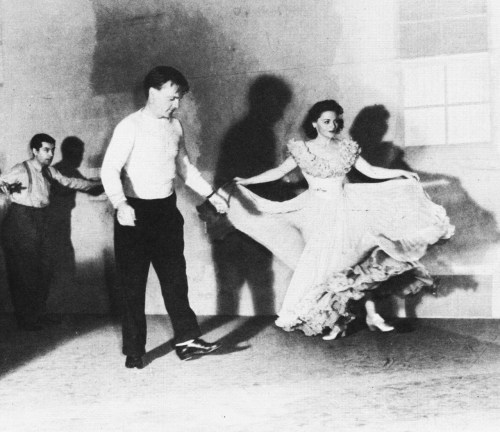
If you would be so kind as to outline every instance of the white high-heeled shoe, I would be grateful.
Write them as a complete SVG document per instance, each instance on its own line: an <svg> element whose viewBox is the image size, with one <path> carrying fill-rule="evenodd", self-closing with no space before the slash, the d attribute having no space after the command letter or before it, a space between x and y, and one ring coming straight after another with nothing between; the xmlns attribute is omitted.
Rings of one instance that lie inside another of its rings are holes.
<svg viewBox="0 0 500 432"><path fill-rule="evenodd" d="M394 327L386 323L382 317L378 314L374 314L366 317L366 323L370 331L376 331L377 329L382 332L389 332L394 330Z"/></svg>
<svg viewBox="0 0 500 432"><path fill-rule="evenodd" d="M345 337L346 333L346 326L334 325L330 332L323 336L322 339L325 340L333 340L339 338Z"/></svg>

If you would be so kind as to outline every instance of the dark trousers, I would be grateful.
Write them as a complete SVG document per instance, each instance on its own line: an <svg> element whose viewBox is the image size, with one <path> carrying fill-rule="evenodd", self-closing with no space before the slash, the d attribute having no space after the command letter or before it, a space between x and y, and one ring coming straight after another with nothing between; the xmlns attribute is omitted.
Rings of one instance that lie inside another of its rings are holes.
<svg viewBox="0 0 500 432"><path fill-rule="evenodd" d="M13 305L17 319L20 324L30 324L35 323L45 311L46 302L48 298L52 267L50 260L47 231L47 208L37 208L24 206L12 203L3 224L2 235L2 243L4 249L8 281Z"/></svg>
<svg viewBox="0 0 500 432"><path fill-rule="evenodd" d="M157 274L166 309L170 317L174 332L174 342L178 343L199 337L200 331L195 314L189 304L185 257L184 259L183 218L176 206L176 198L174 194L165 199L149 200L126 198L136 212L136 226L121 226L115 218L115 253L123 297L123 319L122 323L123 345L123 354L133 356L139 356L145 354L146 336L145 295L148 271L151 263Z"/></svg>

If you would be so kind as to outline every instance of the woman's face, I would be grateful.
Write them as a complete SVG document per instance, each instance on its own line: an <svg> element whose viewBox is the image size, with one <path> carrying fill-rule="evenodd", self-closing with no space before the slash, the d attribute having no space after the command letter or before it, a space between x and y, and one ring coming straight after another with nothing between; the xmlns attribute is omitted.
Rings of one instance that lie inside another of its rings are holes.
<svg viewBox="0 0 500 432"><path fill-rule="evenodd" d="M318 137L322 137L324 138L331 139L335 137L338 126L337 121L337 114L332 111L324 111L316 121L312 123L313 126L316 130L318 134Z"/></svg>

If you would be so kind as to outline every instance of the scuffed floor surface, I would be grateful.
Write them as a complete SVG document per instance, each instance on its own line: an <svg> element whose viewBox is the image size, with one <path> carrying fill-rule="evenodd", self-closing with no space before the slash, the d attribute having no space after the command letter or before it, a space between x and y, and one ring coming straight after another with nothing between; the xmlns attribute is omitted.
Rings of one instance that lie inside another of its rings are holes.
<svg viewBox="0 0 500 432"><path fill-rule="evenodd" d="M61 325L38 333L27 333L16 330L11 316L2 316L0 320L0 430L4 432L17 431L49 432L173 431L333 431L423 431L500 431L500 320L419 320L411 331L386 334L372 333L361 327L345 339L328 342L296 333L288 334L275 327L272 318L200 318L207 340L223 339L225 344L220 353L187 362L180 362L170 347L171 328L166 316L148 317L148 366L142 370L124 368L124 358L120 353L120 327L109 318L90 316L65 316Z"/></svg>

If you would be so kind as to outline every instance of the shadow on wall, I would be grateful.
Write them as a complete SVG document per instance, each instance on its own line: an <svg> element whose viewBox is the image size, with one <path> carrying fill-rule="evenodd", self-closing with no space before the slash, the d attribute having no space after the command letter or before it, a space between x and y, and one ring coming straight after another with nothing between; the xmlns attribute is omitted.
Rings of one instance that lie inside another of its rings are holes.
<svg viewBox="0 0 500 432"><path fill-rule="evenodd" d="M478 250L500 241L500 233L493 214L482 208L473 200L462 186L458 178L437 173L418 172L424 187L433 201L445 207L452 222L456 227L456 233L452 239L436 249L441 257L448 257L449 262L464 252L471 252L472 248ZM390 114L383 105L374 105L363 108L356 117L350 129L350 133L353 139L357 141L361 147L363 156L366 160L374 165L389 168L405 169L414 171L404 159L404 151L393 143L382 140L388 129L388 121ZM354 171L349 180L357 182L368 181L363 175Z"/></svg>
<svg viewBox="0 0 500 432"><path fill-rule="evenodd" d="M177 68L191 80L204 77L214 77L218 75L230 76L234 68L242 69L242 63L250 61L237 52L236 44L225 37L216 23L211 22L198 10L187 6L180 2L159 2L155 0L147 0L135 4L130 2L125 6L119 2L112 2L108 0L91 0L96 18L96 44L94 52L91 85L95 95L109 95L108 114L116 119L116 123L133 109L138 109L144 105L145 99L142 88L142 81L147 72L156 65L169 65ZM213 128L217 129L220 120L215 106L221 107L223 111L231 112L231 107L223 104L222 97L213 86L200 86L196 91L196 105L200 105L200 118L194 118L195 128L200 128L199 135L204 137L201 150L202 157L198 165L213 167L217 150L210 145L215 141L209 138L215 136ZM111 95L119 93L131 94L134 107L116 107ZM187 135L192 134L194 129L191 125L187 125Z"/></svg>
<svg viewBox="0 0 500 432"><path fill-rule="evenodd" d="M462 186L458 178L437 173L418 172L423 186L433 201L445 207L452 223L456 226L456 233L450 240L432 246L422 261L429 264L435 274L442 274L440 286L435 294L439 296L448 294L457 289L475 289L478 284L472 276L466 275L453 275L451 269L453 262L462 262L465 256L469 257L481 256L481 252L493 244L500 241L500 234L493 214L482 208L473 200ZM360 111L354 120L349 132L352 137L361 147L363 157L371 164L387 168L402 169L414 171L405 160L404 151L393 143L382 140L388 130L389 111L382 105L366 106ZM353 182L370 182L375 181L354 170L349 175L349 180ZM414 298L409 304L413 305L408 312L408 316L415 316L414 310L420 301Z"/></svg>
<svg viewBox="0 0 500 432"><path fill-rule="evenodd" d="M202 71L204 75L214 74L214 67L225 62L231 50L221 49L225 45L218 30L198 10L188 10L180 3L168 3L148 0L135 5L130 3L125 7L117 2L106 0L91 0L96 18L96 45L93 58L93 69L91 79L92 88L96 94L128 93L133 90L140 94L142 77L155 65L166 64L175 67L188 76L193 76Z"/></svg>
<svg viewBox="0 0 500 432"><path fill-rule="evenodd" d="M72 212L75 207L77 191L65 187L54 181L51 187L51 191L49 211L49 224L50 258L53 268L52 285L52 292L63 291L68 287L83 286L91 286L84 283L77 283L81 280L86 280L90 285L100 278L95 266L82 263L76 263L75 250L71 239L72 227ZM85 144L81 139L75 136L68 136L62 141L61 146L62 160L53 165L63 176L81 179L86 179L78 169L82 162L85 149ZM111 275L114 264L110 253L105 253L104 257L107 276L105 282L106 290L111 300L109 304L114 305L114 279ZM90 195L97 196L104 192L103 187L96 187L89 191ZM111 309L112 313L117 311Z"/></svg>
<svg viewBox="0 0 500 432"><path fill-rule="evenodd" d="M262 75L254 80L248 91L248 110L245 116L230 127L222 140L215 175L215 185L220 186L237 176L245 178L253 176L276 166L277 162L278 144L275 134L275 126L283 117L284 113L292 98L292 92L288 84L281 78L271 75ZM217 280L217 315L237 315L242 287L247 283L252 296L255 315L275 315L273 283L274 279L272 266L274 258L269 251L246 235L238 231L234 231L219 239L214 239L212 243L212 252ZM249 186L254 192L268 199L279 200L291 199L294 195L282 180L265 184Z"/></svg>

